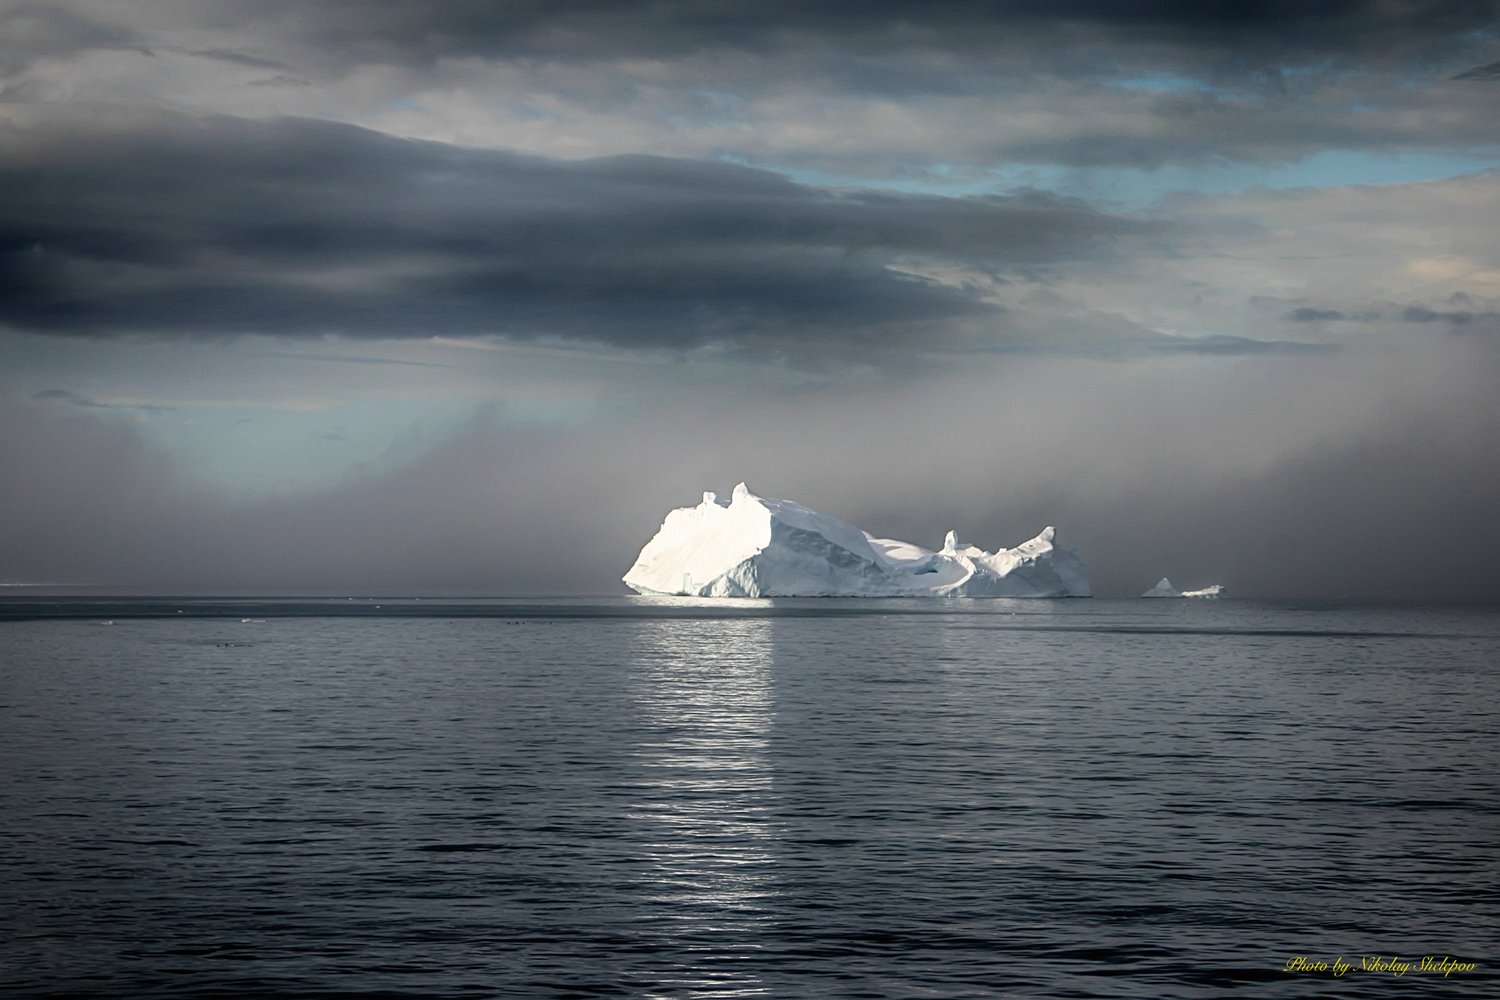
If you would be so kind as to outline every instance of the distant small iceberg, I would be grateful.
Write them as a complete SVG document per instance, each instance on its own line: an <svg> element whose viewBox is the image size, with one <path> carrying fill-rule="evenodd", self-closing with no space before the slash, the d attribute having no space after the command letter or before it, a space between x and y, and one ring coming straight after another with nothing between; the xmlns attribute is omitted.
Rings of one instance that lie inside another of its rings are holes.
<svg viewBox="0 0 1500 1000"><path fill-rule="evenodd" d="M1227 588L1222 585L1217 584L1201 589L1185 591L1180 591L1172 584L1168 578L1164 577L1151 588L1139 596L1143 598L1191 598L1216 599L1227 596Z"/></svg>

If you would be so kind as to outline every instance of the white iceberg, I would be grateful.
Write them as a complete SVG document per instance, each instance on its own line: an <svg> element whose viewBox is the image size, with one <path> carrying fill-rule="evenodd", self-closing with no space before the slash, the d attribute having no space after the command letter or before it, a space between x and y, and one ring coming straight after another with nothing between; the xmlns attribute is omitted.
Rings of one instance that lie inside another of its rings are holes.
<svg viewBox="0 0 1500 1000"><path fill-rule="evenodd" d="M1185 595L1172 585L1168 578L1163 577L1160 581L1147 591L1139 596L1145 598L1180 598Z"/></svg>
<svg viewBox="0 0 1500 1000"><path fill-rule="evenodd" d="M1172 585L1168 578L1163 577L1158 583L1139 596L1146 598L1200 598L1215 599L1226 595L1227 589L1222 585L1215 584L1199 590L1180 591Z"/></svg>
<svg viewBox="0 0 1500 1000"><path fill-rule="evenodd" d="M1055 529L1051 526L1018 547L991 552L959 542L956 532L949 531L942 549L935 552L910 543L873 537L848 523L791 501L757 496L742 482L727 501L708 491L699 505L672 510L622 580L635 591L648 595L715 597L1089 597L1092 592L1080 557L1055 545Z"/></svg>

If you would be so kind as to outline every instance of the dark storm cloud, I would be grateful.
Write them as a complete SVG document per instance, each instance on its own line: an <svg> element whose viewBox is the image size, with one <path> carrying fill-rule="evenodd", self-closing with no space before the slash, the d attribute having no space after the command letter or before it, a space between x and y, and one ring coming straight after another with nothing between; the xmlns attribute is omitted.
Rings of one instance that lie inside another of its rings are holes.
<svg viewBox="0 0 1500 1000"><path fill-rule="evenodd" d="M1191 338L1174 338L1164 339L1153 344L1155 350L1171 353L1192 353L1210 355L1287 354L1322 353L1338 349L1336 345L1278 340L1262 340L1223 334Z"/></svg>
<svg viewBox="0 0 1500 1000"><path fill-rule="evenodd" d="M391 1L323 4L305 20L309 31L330 42L379 44L385 50L423 59L446 53L600 56L607 55L671 56L702 49L770 50L813 36L846 48L885 54L898 47L928 47L952 51L994 50L1018 45L1017 36L1089 39L1100 36L1155 45L1164 43L1234 54L1235 59L1282 63L1289 57L1418 50L1493 24L1498 6L1486 0L1440 0L1419 4L1394 4L1380 0L1334 0L1311 8L1295 0L1249 0L1233 4L1205 4L1195 0L934 0L916 7L905 0L864 0L811 4L780 0L749 4L687 0L620 3L613 0L536 0L500 5Z"/></svg>
<svg viewBox="0 0 1500 1000"><path fill-rule="evenodd" d="M1446 323L1459 326L1480 322L1493 322L1500 319L1500 313L1492 312L1476 312L1468 310L1436 310L1420 305L1408 305L1401 310L1400 319L1409 323Z"/></svg>
<svg viewBox="0 0 1500 1000"><path fill-rule="evenodd" d="M188 50L188 54L203 58L222 61L252 68L274 70L283 70L288 68L285 63L272 59L255 56L232 50L217 49Z"/></svg>
<svg viewBox="0 0 1500 1000"><path fill-rule="evenodd" d="M729 153L749 163L807 166L860 176L905 176L914 164L1048 163L1141 169L1226 158L1259 162L1294 160L1324 149L1389 152L1493 145L1494 135L1485 89L1450 82L1482 75L1497 43L1500 0L1435 0L1431 3L1337 0L1314 7L1278 0L1216 5L1193 0L936 2L742 3L664 0L646 3L525 0L500 4L414 0L134 2L127 7L98 0L61 0L0 11L0 37L10 42L0 87L29 99L69 100L126 91L172 104L279 114L286 99L305 113L378 124L392 111L410 135L482 134L487 144L574 153L664 148L691 154ZM94 50L132 48L143 52L204 54L224 66L132 71L88 60ZM244 80L233 73L242 67L280 70L266 80ZM438 106L396 107L414 94L433 95ZM513 128L541 118L556 128ZM427 133L413 119L440 121ZM488 95L482 111L466 97Z"/></svg>
<svg viewBox="0 0 1500 1000"><path fill-rule="evenodd" d="M1454 80L1500 80L1500 60L1487 64L1474 67L1454 76Z"/></svg>
<svg viewBox="0 0 1500 1000"><path fill-rule="evenodd" d="M1023 53L1051 42L1060 65L1082 75L1111 71L1111 65L1089 65L1088 53L1105 44L1140 58L1172 52L1178 61L1272 68L1327 59L1375 60L1451 51L1473 34L1494 26L1499 8L1490 0L1434 0L1422 3L1391 3L1384 0L1332 0L1312 7L1294 0L1248 0L1232 4L1209 4L1194 0L933 0L918 6L904 0L854 0L816 4L771 0L752 4L705 0L512 0L498 5L459 0L328 0L312 5L295 0L207 0L188 11L147 1L132 5L134 30L121 25L108 5L77 0L60 6L22 2L4 15L7 24L33 27L14 42L19 51L56 52L71 34L77 47L129 39L146 45L154 27L182 18L320 47L334 60L428 64L445 57L522 57L567 59L670 58L703 51L771 52L813 44L841 52L885 57L906 49L977 55Z"/></svg>
<svg viewBox="0 0 1500 1000"><path fill-rule="evenodd" d="M299 351L253 351L246 354L255 357L280 358L291 359L300 362L308 361L338 364L346 364L427 368L447 368L452 366L442 363L387 358L383 357L359 355L319 353Z"/></svg>
<svg viewBox="0 0 1500 1000"><path fill-rule="evenodd" d="M57 388L50 388L33 393L31 399L38 401L49 401L65 403L78 408L100 410L125 410L155 414L172 412L175 407L153 404L125 404L100 402L92 398L67 389Z"/></svg>
<svg viewBox="0 0 1500 1000"><path fill-rule="evenodd" d="M0 159L0 322L28 332L103 335L129 330L206 337L248 333L398 337L452 333L566 337L621 344L683 347L718 341L795 348L819 341L879 343L998 312L972 288L909 273L923 264L951 262L983 270L1110 254L1112 243L1157 227L1045 195L952 199L888 193L834 193L795 184L775 174L732 165L639 156L568 162L404 140L329 122L126 114L122 125L88 111L10 129Z"/></svg>
<svg viewBox="0 0 1500 1000"><path fill-rule="evenodd" d="M1344 313L1338 310L1309 307L1299 307L1287 313L1283 318L1296 323L1311 323L1342 320L1346 318Z"/></svg>
<svg viewBox="0 0 1500 1000"><path fill-rule="evenodd" d="M72 9L65 5L37 2L0 5L0 74L15 72L38 59L92 49L139 47L137 31L109 20L91 16L87 11Z"/></svg>

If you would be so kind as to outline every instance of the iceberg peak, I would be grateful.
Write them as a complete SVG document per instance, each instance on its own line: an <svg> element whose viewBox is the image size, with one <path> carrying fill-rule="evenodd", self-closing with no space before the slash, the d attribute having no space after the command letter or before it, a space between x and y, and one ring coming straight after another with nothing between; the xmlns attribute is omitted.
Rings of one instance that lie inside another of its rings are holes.
<svg viewBox="0 0 1500 1000"><path fill-rule="evenodd" d="M1173 586L1167 577L1163 577L1151 588L1140 596L1144 598L1179 598L1183 596L1182 592Z"/></svg>
<svg viewBox="0 0 1500 1000"><path fill-rule="evenodd" d="M1056 529L1050 526L1018 547L990 552L960 542L957 530L948 532L940 552L896 540L876 538L846 522L790 500L760 497L741 481L727 504L713 491L704 492L702 504L672 510L622 579L641 594L716 597L911 596L970 597L1048 597L1091 596L1082 561L1073 553L1055 546Z"/></svg>

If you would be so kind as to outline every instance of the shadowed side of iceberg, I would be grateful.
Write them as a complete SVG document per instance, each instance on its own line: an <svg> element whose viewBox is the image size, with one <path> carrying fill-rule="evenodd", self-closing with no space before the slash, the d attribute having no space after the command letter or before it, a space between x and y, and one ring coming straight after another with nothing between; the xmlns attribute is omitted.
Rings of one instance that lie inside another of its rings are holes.
<svg viewBox="0 0 1500 1000"><path fill-rule="evenodd" d="M1001 549L991 554L974 545L960 545L954 532L949 533L943 550L935 555L939 561L949 561L967 570L967 576L960 584L937 591L938 596L987 597L1091 597L1091 589L1083 562L1076 554L1055 544L1056 528L1049 525L1037 536L1011 549Z"/></svg>
<svg viewBox="0 0 1500 1000"><path fill-rule="evenodd" d="M956 533L950 531L942 551L934 552L910 543L872 537L855 526L792 501L757 496L742 482L726 502L713 492L705 493L699 506L673 509L622 580L635 591L651 595L713 597L1086 597L1092 594L1081 558L1057 546L1053 527L1015 548L991 552L958 542Z"/></svg>

